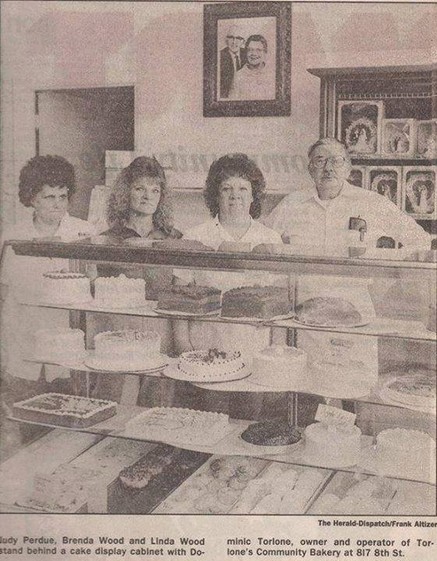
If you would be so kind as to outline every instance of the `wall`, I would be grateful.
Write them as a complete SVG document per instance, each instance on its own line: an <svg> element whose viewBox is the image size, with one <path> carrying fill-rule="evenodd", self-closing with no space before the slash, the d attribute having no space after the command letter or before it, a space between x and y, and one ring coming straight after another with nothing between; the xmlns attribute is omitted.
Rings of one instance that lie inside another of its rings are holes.
<svg viewBox="0 0 437 561"><path fill-rule="evenodd" d="M437 58L436 5L416 4L292 4L292 116L280 118L202 118L202 93L203 7L201 3L57 2L8 2L3 5L2 29L3 73L3 196L6 222L12 222L22 212L15 200L18 173L24 162L34 154L33 93L34 89L134 84L136 89L136 146L139 151L177 160L179 185L185 187L201 186L206 172L197 169L195 158L204 155L208 163L217 154L238 151L261 155L289 155L293 164L266 173L269 187L283 190L304 188L308 182L304 166L306 147L318 137L319 80L307 72L307 68L322 66L386 65L426 63ZM184 228L206 216L200 195L178 196L179 225Z"/></svg>

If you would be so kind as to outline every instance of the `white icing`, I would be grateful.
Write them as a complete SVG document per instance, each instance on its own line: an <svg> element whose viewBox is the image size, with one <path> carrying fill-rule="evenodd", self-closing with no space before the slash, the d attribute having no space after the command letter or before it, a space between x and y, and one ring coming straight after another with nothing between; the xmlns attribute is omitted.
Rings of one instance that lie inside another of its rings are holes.
<svg viewBox="0 0 437 561"><path fill-rule="evenodd" d="M97 334L94 339L95 347L95 360L109 363L114 367L118 366L131 369L138 367L138 369L144 368L159 356L160 352L161 338L157 332L153 331L122 330L118 331L110 331Z"/></svg>
<svg viewBox="0 0 437 561"><path fill-rule="evenodd" d="M305 379L307 356L304 350L293 347L285 347L279 346L270 346L255 354L253 358L252 369L252 380L266 386L277 387L297 391L301 390Z"/></svg>
<svg viewBox="0 0 437 561"><path fill-rule="evenodd" d="M37 360L39 358L61 363L71 361L78 361L84 358L86 354L85 347L85 335L83 331L79 329L59 328L54 329L40 329L35 332L35 336L34 355Z"/></svg>
<svg viewBox="0 0 437 561"><path fill-rule="evenodd" d="M304 431L305 441L304 457L309 462L330 467L354 466L359 461L361 429L354 425L327 425L323 423L315 423L308 426Z"/></svg>
<svg viewBox="0 0 437 561"><path fill-rule="evenodd" d="M118 308L140 306L145 306L145 283L144 279L136 278L129 278L122 274L117 277L100 277L95 280L95 303L100 307Z"/></svg>
<svg viewBox="0 0 437 561"><path fill-rule="evenodd" d="M95 399L78 396L69 395L54 393L47 393L19 402L15 403L13 407L19 407L20 409L58 416L74 416L82 419L86 419L95 415L99 412L117 405L115 402ZM35 404L36 400L42 400L49 404L55 400L59 403L58 409L50 409L41 407Z"/></svg>
<svg viewBox="0 0 437 561"><path fill-rule="evenodd" d="M219 441L228 433L230 428L228 415L221 413L206 412L181 408L174 408L159 407L149 409L136 417L127 424L127 431L129 435L146 439L185 443L210 444Z"/></svg>
<svg viewBox="0 0 437 561"><path fill-rule="evenodd" d="M233 378L244 369L245 365L240 352L217 353L226 355L224 356L216 356L208 362L208 351L202 350L200 351L189 351L181 354L178 365L179 370L189 377L194 381L203 382L225 381Z"/></svg>
<svg viewBox="0 0 437 561"><path fill-rule="evenodd" d="M60 271L54 271L43 274L41 298L44 302L56 304L83 303L91 300L90 281L88 277L82 274Z"/></svg>

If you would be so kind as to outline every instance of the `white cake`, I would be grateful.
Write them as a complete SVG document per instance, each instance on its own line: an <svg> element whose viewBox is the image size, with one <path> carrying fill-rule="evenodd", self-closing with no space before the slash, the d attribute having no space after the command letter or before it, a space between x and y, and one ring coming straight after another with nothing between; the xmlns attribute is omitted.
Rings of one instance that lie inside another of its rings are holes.
<svg viewBox="0 0 437 561"><path fill-rule="evenodd" d="M92 300L90 289L90 279L85 275L78 273L62 271L52 271L43 274L41 294L41 301L56 304L84 303Z"/></svg>
<svg viewBox="0 0 437 561"><path fill-rule="evenodd" d="M384 474L396 474L408 477L422 479L429 479L435 476L435 441L426 433L416 430L410 430L399 428L382 430L377 436L376 443L376 462L378 471Z"/></svg>
<svg viewBox="0 0 437 561"><path fill-rule="evenodd" d="M86 356L85 345L85 335L83 331L79 329L61 328L41 329L35 332L34 358L39 359L43 359L57 363L67 363L73 361L80 361Z"/></svg>
<svg viewBox="0 0 437 561"><path fill-rule="evenodd" d="M377 378L374 372L362 362L353 360L347 361L322 360L313 362L308 372L307 384L307 389L313 393L327 397L351 399L368 396L371 392L373 387L377 384Z"/></svg>
<svg viewBox="0 0 437 561"><path fill-rule="evenodd" d="M120 368L121 369L125 368L129 370L135 369L139 370L152 367L160 357L161 336L154 331L121 330L119 331L110 331L97 334L94 339L95 349L95 353L93 359L96 363L109 364L112 369Z"/></svg>
<svg viewBox="0 0 437 561"><path fill-rule="evenodd" d="M122 274L116 277L98 277L95 281L95 304L102 307L108 308L127 308L145 305L145 283L144 279L138 278L129 278Z"/></svg>
<svg viewBox="0 0 437 561"><path fill-rule="evenodd" d="M224 382L228 380L235 380L246 376L245 364L239 351L233 351L227 352L214 349L207 350L189 351L181 354L179 358L178 368L183 375L194 382Z"/></svg>
<svg viewBox="0 0 437 561"><path fill-rule="evenodd" d="M35 475L31 495L29 501L31 505L44 510L58 512L75 512L86 503L92 489L99 481L101 475L99 471L90 469L80 468L71 464L65 464L60 466L51 474L40 473Z"/></svg>
<svg viewBox="0 0 437 561"><path fill-rule="evenodd" d="M304 350L289 346L282 346L277 345L268 347L257 353L253 357L251 381L264 386L281 388L292 391L298 391L302 388L306 372L307 356Z"/></svg>
<svg viewBox="0 0 437 561"><path fill-rule="evenodd" d="M361 429L354 425L331 425L317 422L306 427L304 434L305 443L304 454L305 461L328 467L343 467L355 465L359 461Z"/></svg>
<svg viewBox="0 0 437 561"><path fill-rule="evenodd" d="M193 444L206 445L218 442L230 431L229 416L222 413L208 412L179 408L156 407L147 410L136 417L128 423L126 431L129 436L161 441L174 444Z"/></svg>

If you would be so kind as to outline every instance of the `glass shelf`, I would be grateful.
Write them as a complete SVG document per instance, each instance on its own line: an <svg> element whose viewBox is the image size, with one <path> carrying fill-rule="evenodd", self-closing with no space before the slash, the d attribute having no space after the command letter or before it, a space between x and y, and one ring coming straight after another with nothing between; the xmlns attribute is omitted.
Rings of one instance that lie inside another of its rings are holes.
<svg viewBox="0 0 437 561"><path fill-rule="evenodd" d="M433 342L437 342L437 334L427 329L421 321L409 321L375 317L367 326L349 328L321 327L315 327L302 324L291 319L263 320L239 318L229 318L218 316L199 316L194 317L176 313L166 314L156 312L157 301L146 301L144 306L140 308L101 308L92 304L51 304L28 301L20 304L36 307L43 307L68 310L73 311L94 312L112 315L116 314L155 318L162 318L178 320L193 320L203 322L234 323L268 327L276 327L300 330L351 334L376 337L408 339Z"/></svg>
<svg viewBox="0 0 437 561"><path fill-rule="evenodd" d="M188 450L217 455L237 455L246 456L294 465L327 469L343 472L350 472L364 474L384 476L396 479L425 483L435 485L435 481L417 474L410 474L402 473L401 468L391 473L381 473L376 469L375 454L372 444L373 440L371 436L362 436L360 460L357 465L348 467L320 465L314 462L306 461L303 456L303 445L294 446L290 447L290 451L278 454L270 453L265 453L265 446L260 453L259 447L247 443L240 438L241 433L253 422L232 419L231 424L236 428L228 436L213 445L197 445L189 443L178 443L177 447ZM113 417L91 427L77 429L62 427L48 423L33 423L29 421L23 421L14 417L8 417L13 421L49 427L55 429L99 435L144 442L159 442L175 446L175 442L168 442L164 440L154 440L140 437L129 432L127 423L145 410L139 407L118 405L117 414ZM435 470L430 469L432 475Z"/></svg>

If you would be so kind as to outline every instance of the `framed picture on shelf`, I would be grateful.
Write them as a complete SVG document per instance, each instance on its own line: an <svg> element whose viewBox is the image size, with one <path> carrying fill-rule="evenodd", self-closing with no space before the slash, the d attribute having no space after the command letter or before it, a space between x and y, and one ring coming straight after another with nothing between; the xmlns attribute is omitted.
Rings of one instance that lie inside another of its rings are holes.
<svg viewBox="0 0 437 561"><path fill-rule="evenodd" d="M400 167L382 166L369 167L367 171L368 175L368 181L369 189L378 193L381 195L386 197L397 206L401 207L401 181L402 179Z"/></svg>
<svg viewBox="0 0 437 561"><path fill-rule="evenodd" d="M291 2L230 2L217 4L208 4L204 6L204 70L203 113L205 117L269 116L290 116L291 104L290 82L291 68Z"/></svg>
<svg viewBox="0 0 437 561"><path fill-rule="evenodd" d="M437 166L408 166L403 168L403 209L417 219L437 218L436 206L436 188Z"/></svg>
<svg viewBox="0 0 437 561"><path fill-rule="evenodd" d="M337 135L340 140L345 143L349 153L356 155L373 156L380 153L381 122L383 117L384 106L382 101L339 101L338 108L338 120Z"/></svg>
<svg viewBox="0 0 437 561"><path fill-rule="evenodd" d="M416 129L416 121L413 119L382 119L382 154L386 156L411 156L415 153L416 141L415 137Z"/></svg>
<svg viewBox="0 0 437 561"><path fill-rule="evenodd" d="M426 120L418 121L417 126L417 156L433 159L437 158L437 120Z"/></svg>
<svg viewBox="0 0 437 561"><path fill-rule="evenodd" d="M352 166L350 174L348 180L349 183L358 187L367 188L366 179L366 166Z"/></svg>

